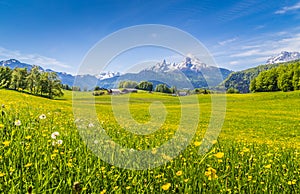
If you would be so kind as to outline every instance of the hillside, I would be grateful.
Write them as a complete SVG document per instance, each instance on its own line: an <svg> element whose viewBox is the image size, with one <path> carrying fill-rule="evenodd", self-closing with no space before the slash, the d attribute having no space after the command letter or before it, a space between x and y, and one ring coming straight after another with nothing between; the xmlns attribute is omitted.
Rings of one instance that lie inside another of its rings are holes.
<svg viewBox="0 0 300 194"><path fill-rule="evenodd" d="M283 63L279 63L262 65L252 68L241 71L231 73L222 83L221 85L225 84L224 85L226 89L227 89L231 88L236 89L241 93L249 93L250 91L250 86L251 80L257 77L261 72L272 69L281 65L286 65L290 64L294 62L300 61L300 60L296 60L296 61L287 62Z"/></svg>

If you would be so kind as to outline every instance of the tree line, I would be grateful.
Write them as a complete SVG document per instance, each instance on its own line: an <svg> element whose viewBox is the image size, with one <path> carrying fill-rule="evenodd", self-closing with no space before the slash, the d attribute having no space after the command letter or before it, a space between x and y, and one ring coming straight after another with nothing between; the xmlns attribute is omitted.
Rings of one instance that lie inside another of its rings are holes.
<svg viewBox="0 0 300 194"><path fill-rule="evenodd" d="M0 87L2 88L11 89L19 91L26 91L34 95L46 96L51 99L57 96L58 97L63 96L62 86L61 81L58 76L55 72L45 72L40 70L38 66L33 66L29 72L26 68L19 68L11 69L8 67L0 67Z"/></svg>
<svg viewBox="0 0 300 194"><path fill-rule="evenodd" d="M119 82L118 87L121 88L133 88L141 90L149 91L150 92L152 91L164 93L176 93L176 87L170 87L166 84L157 84L155 88L153 83L148 81L142 81L138 83L139 82L128 80L124 81Z"/></svg>
<svg viewBox="0 0 300 194"><path fill-rule="evenodd" d="M258 76L251 81L250 86L250 90L253 92L259 92L280 91L285 91L283 92L290 91L299 90L300 88L300 63L298 60L298 62L287 64L289 65L281 65L275 68L265 71L261 72Z"/></svg>

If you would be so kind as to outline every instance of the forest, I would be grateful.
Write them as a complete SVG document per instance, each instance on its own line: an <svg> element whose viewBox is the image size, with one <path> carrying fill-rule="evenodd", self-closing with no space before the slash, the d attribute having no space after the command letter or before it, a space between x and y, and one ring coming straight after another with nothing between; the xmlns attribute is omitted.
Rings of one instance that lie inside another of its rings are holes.
<svg viewBox="0 0 300 194"><path fill-rule="evenodd" d="M0 88L12 89L18 91L27 92L34 95L44 96L50 98L58 97L63 96L63 90L62 92L63 87L59 78L55 72L49 72L41 71L38 66L34 66L30 70L23 68L16 68L12 70L8 67L0 67Z"/></svg>
<svg viewBox="0 0 300 194"><path fill-rule="evenodd" d="M299 62L292 63L285 65L281 65L275 68L267 70L262 72L255 78L251 81L250 86L250 91L255 92L259 92L280 91L285 91L283 92L298 90L300 89L300 62L298 61Z"/></svg>

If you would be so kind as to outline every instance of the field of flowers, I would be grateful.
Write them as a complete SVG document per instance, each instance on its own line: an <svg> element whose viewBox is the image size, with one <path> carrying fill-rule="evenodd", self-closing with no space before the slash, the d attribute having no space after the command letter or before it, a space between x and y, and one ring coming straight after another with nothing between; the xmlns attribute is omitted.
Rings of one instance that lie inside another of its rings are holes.
<svg viewBox="0 0 300 194"><path fill-rule="evenodd" d="M165 193L300 193L300 92L245 94L237 94L227 95L227 105L226 116L222 131L218 140L213 142L213 147L205 154L199 156L198 151L204 133L208 126L211 112L211 101L209 95L199 95L200 119L196 135L190 145L175 158L162 166L146 170L130 170L117 167L104 162L90 151L82 140L75 125L72 107L72 94L66 91L65 96L60 99L52 100L7 90L0 90L0 193ZM99 120L103 124L104 128L114 141L123 146L139 150L150 149L154 150L174 135L180 116L180 103L177 97L156 94L138 93L130 95L130 111L133 117L140 122L147 122L150 118L148 107L152 101L159 101L164 104L168 113L165 122L155 134L144 135L134 135L124 129L120 128L113 114L110 96L103 96L95 97L95 103ZM89 93L82 93L82 101L93 96Z"/></svg>

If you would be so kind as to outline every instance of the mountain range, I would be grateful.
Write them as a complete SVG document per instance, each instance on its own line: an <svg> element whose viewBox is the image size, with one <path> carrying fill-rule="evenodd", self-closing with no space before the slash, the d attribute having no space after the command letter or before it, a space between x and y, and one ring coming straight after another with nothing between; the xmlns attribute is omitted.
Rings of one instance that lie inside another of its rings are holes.
<svg viewBox="0 0 300 194"><path fill-rule="evenodd" d="M170 86L175 86L178 88L203 88L223 86L227 89L232 88L236 89L242 93L248 93L251 80L257 76L260 72L279 66L281 63L300 59L300 52L290 52L284 51L272 57L267 60L266 65L260 65L260 66L236 72L231 71L227 69L210 66L201 62L198 58L190 56L185 58L185 60L179 63L169 63L164 60L160 63L158 63L148 68L146 68L137 73L128 73L122 74L119 72L102 72L97 75L73 75L63 72L56 72L63 84L66 84L70 86L74 86L74 84L80 88L90 90L97 85L103 88L116 88L120 81L130 80L139 82L142 81L150 81L154 84L154 88L157 84L164 83ZM34 66L29 64L23 63L15 59L0 61L0 66L6 66L12 69L17 68L26 68L29 70ZM50 69L44 69L39 66L40 70L48 72L55 71Z"/></svg>
<svg viewBox="0 0 300 194"><path fill-rule="evenodd" d="M175 86L178 88L190 88L194 87L201 88L210 86L211 87L217 86L221 82L229 75L232 71L222 68L218 68L213 66L209 66L201 62L195 57L186 57L185 61L177 64L175 63L167 63L164 59L162 63L158 63L149 68L144 69L137 73L130 73L122 74L118 72L102 72L98 75L73 75L63 72L56 72L62 82L62 84L66 84L70 86L76 85L83 89L91 89L97 85L103 88L114 88L118 86L118 82L125 80L130 80L139 82L142 81L150 81L154 83L154 87L160 83L165 83L170 86ZM23 63L15 59L9 59L11 60L0 61L0 66L6 66L12 69L17 68L27 68L29 71L34 65ZM51 72L55 70L45 69L39 67L41 71ZM218 72L221 76L215 76Z"/></svg>

